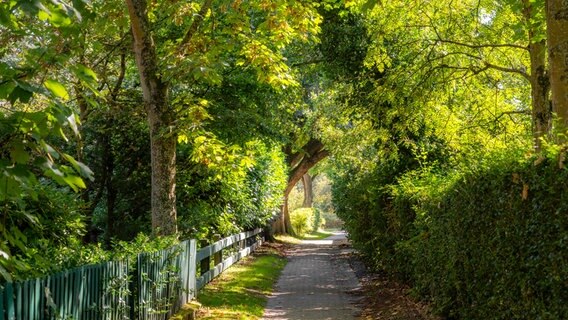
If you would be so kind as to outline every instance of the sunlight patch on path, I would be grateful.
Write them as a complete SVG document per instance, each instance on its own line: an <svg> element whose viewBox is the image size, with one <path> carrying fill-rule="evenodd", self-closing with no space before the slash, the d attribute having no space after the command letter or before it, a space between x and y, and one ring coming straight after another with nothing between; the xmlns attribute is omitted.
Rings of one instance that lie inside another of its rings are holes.
<svg viewBox="0 0 568 320"><path fill-rule="evenodd" d="M346 246L348 243L343 232L338 232L323 240L306 240L289 251L289 261L281 275L274 292L269 298L263 319L269 320L292 320L309 319L316 320L339 319L354 319L359 310L354 304L355 298L350 292L357 289L359 285L357 278L348 263L341 255L352 250Z"/></svg>

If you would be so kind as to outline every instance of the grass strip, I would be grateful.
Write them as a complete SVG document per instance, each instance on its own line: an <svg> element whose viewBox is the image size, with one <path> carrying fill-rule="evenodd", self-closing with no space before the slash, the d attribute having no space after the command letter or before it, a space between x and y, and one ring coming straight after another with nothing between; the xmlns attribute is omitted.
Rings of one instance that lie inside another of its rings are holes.
<svg viewBox="0 0 568 320"><path fill-rule="evenodd" d="M230 268L209 284L199 293L197 300L202 306L197 315L197 319L258 319L262 317L268 296L272 291L273 287L286 263L286 258L275 250L265 245L260 252L243 260Z"/></svg>
<svg viewBox="0 0 568 320"><path fill-rule="evenodd" d="M313 232L302 237L300 238L303 240L321 240L326 238L332 235L333 233L329 231L323 230L318 230L317 232Z"/></svg>
<svg viewBox="0 0 568 320"><path fill-rule="evenodd" d="M321 240L326 238L332 235L333 233L334 232L323 230L318 230L320 231L310 233L303 236L280 235L276 235L275 238L278 242L289 244L297 244L301 243L302 240Z"/></svg>

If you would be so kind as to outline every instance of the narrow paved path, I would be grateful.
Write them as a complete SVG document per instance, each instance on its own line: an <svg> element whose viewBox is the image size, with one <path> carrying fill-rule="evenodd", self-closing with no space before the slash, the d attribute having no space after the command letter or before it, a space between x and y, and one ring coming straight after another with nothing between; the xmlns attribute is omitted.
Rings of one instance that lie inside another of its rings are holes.
<svg viewBox="0 0 568 320"><path fill-rule="evenodd" d="M359 285L358 281L345 256L351 250L345 237L345 233L337 233L324 240L317 240L305 241L288 252L288 263L285 267L276 285L274 293L269 298L263 319L269 320L301 320L354 319L360 310L353 304L357 299L350 291L356 290Z"/></svg>

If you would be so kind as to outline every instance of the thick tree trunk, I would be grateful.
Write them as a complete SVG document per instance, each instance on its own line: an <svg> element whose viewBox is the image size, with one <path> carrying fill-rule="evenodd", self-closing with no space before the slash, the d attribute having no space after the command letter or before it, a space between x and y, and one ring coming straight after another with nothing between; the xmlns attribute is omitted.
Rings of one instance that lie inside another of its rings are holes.
<svg viewBox="0 0 568 320"><path fill-rule="evenodd" d="M564 0L546 0L547 35L549 59L550 77L550 83L552 95L552 108L559 118L559 124L562 130L568 129L568 1Z"/></svg>
<svg viewBox="0 0 568 320"><path fill-rule="evenodd" d="M288 163L292 169L289 176L287 185L284 194L284 203L282 207L282 211L280 217L272 224L272 228L275 233L284 233L291 232L292 230L290 218L288 210L288 197L293 188L312 167L329 155L328 151L324 149L323 143L316 139L312 139L302 148L301 152L294 154L288 154Z"/></svg>
<svg viewBox="0 0 568 320"><path fill-rule="evenodd" d="M161 81L156 51L152 37L147 15L146 0L126 0L130 18L134 44L133 48L140 77L146 112L147 112L150 132L152 177L151 205L152 209L152 226L155 234L160 235L176 234L177 230L176 204L175 191L176 135L172 132L168 132L174 121L173 111L169 108L168 99L168 85Z"/></svg>
<svg viewBox="0 0 568 320"><path fill-rule="evenodd" d="M159 235L168 235L177 233L176 198L175 192L176 162L176 150L177 136L171 133L164 133L164 128L168 128L172 123L171 119L165 119L160 118L161 115L149 111L148 116L150 124L151 155L152 177L151 203L152 211L152 227L155 233Z"/></svg>
<svg viewBox="0 0 568 320"><path fill-rule="evenodd" d="M278 234L285 234L286 232L283 215L281 213L270 225L271 235ZM282 205L281 212L284 212L284 208ZM283 201L286 202L288 201Z"/></svg>
<svg viewBox="0 0 568 320"><path fill-rule="evenodd" d="M529 44L530 59L531 61L531 73L530 77L531 85L532 111L532 118L533 132L535 148L540 151L541 145L541 137L543 137L550 132L551 128L552 112L550 108L549 91L549 79L546 70L546 50L545 41Z"/></svg>
<svg viewBox="0 0 568 320"><path fill-rule="evenodd" d="M532 126L534 141L534 146L537 151L541 149L541 138L550 132L552 123L552 112L550 106L549 94L550 88L548 74L546 67L546 40L534 41L539 38L542 31L533 27L528 30L529 43L528 48L530 59L530 76L532 108ZM523 17L529 26L536 16L534 5L528 0L523 0Z"/></svg>
<svg viewBox="0 0 568 320"><path fill-rule="evenodd" d="M306 208L311 208L313 205L313 188L312 177L307 173L302 177L302 181L304 193L303 207Z"/></svg>

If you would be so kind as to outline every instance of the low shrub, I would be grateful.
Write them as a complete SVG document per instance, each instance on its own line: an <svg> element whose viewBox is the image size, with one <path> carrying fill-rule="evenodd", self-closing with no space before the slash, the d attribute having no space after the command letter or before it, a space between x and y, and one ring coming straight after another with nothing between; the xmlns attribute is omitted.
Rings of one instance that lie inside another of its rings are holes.
<svg viewBox="0 0 568 320"><path fill-rule="evenodd" d="M313 208L298 208L290 213L290 216L292 227L297 235L302 236L306 234L314 229L314 223L315 217Z"/></svg>

